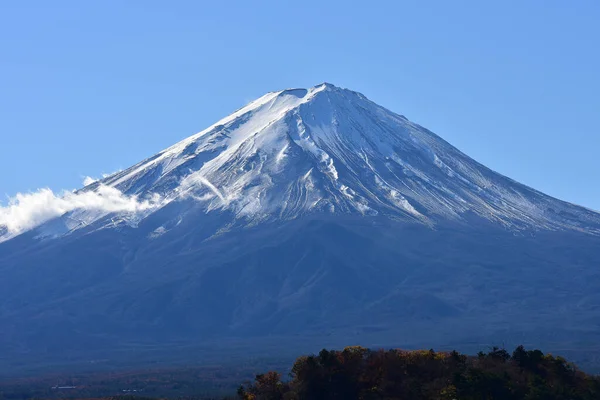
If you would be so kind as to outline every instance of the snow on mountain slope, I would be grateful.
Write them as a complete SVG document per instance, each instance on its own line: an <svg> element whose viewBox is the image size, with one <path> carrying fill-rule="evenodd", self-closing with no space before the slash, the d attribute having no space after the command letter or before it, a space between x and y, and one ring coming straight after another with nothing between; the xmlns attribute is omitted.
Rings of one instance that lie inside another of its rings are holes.
<svg viewBox="0 0 600 400"><path fill-rule="evenodd" d="M440 220L461 220L474 215L512 229L564 229L598 233L600 214L552 198L495 173L471 159L429 131L374 103L361 94L325 83L309 89L293 89L268 93L213 125L136 165L83 188L80 193L97 192L107 187L116 189L126 195L153 205L134 212L115 212L111 210L75 210L64 214L60 229L41 227L50 236L76 230L110 214L109 226L118 221L132 225L170 202L191 198L207 212L231 210L241 224L272 219L292 219L310 212L341 213L359 213L365 215L384 215L433 225Z"/></svg>

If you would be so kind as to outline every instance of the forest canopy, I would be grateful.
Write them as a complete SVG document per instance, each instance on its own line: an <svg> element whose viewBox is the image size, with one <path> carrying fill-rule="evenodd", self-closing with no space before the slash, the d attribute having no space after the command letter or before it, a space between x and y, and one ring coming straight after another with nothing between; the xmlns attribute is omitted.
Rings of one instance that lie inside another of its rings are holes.
<svg viewBox="0 0 600 400"><path fill-rule="evenodd" d="M520 399L525 400L585 400L600 399L600 378L582 372L563 358L544 353L538 350L527 350L521 345L511 353L501 348L493 348L487 353L481 352L474 357L454 352L388 350L373 351L359 346L337 351L322 350L318 355L303 356L297 359L292 368L289 379L284 379L277 371L257 375L255 381L239 388L238 397L245 400L309 399L314 400L351 399L462 400Z"/></svg>

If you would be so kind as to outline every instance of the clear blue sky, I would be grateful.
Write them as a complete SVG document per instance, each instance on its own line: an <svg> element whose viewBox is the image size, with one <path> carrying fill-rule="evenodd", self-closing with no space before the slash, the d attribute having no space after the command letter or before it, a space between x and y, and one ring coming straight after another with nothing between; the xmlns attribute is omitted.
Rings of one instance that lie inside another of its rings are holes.
<svg viewBox="0 0 600 400"><path fill-rule="evenodd" d="M600 1L468 1L211 1L37 1L1 2L0 13L0 197L43 187L72 189L80 186L83 175L98 176L130 165L202 129L265 92L291 87L307 87L325 81L361 92L369 98L434 131L473 158L502 173L556 197L600 210L600 22Z"/></svg>

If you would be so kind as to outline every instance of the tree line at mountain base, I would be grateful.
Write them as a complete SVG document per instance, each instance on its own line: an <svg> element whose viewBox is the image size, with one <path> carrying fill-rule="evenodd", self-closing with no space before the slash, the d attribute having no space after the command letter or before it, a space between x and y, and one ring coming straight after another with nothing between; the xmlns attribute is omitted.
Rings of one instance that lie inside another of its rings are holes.
<svg viewBox="0 0 600 400"><path fill-rule="evenodd" d="M322 350L318 355L304 356L297 359L293 366L289 380L284 380L278 372L269 372L256 376L255 381L242 386L238 390L239 398L245 400L327 400L331 399L356 400L394 399L419 400L490 400L494 399L537 400L585 400L600 399L600 377L585 374L563 358L543 353L538 350L526 350L520 345L511 354L504 349L494 348L487 353L481 352L476 356L466 356L455 351L449 352L389 350L373 351L357 346L338 351Z"/></svg>

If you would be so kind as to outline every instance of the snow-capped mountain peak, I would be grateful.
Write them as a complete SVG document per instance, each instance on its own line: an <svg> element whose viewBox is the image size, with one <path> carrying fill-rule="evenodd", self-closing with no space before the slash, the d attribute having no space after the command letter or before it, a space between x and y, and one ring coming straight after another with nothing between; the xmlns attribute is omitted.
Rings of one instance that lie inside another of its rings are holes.
<svg viewBox="0 0 600 400"><path fill-rule="evenodd" d="M463 154L429 131L370 101L362 94L324 83L308 89L290 89L266 94L208 128L182 141L149 159L104 181L106 185L114 186L130 194L157 193L168 198L190 195L205 203L207 210L231 209L239 216L296 216L309 211L342 212L357 212L365 214L390 214L428 222L441 218L461 219L468 212L513 227L533 226L540 228L577 228L578 222L558 218L564 204L494 173ZM588 218L599 219L594 213L579 210L577 218L581 224Z"/></svg>
<svg viewBox="0 0 600 400"><path fill-rule="evenodd" d="M515 182L492 171L471 159L428 130L374 103L361 94L326 83L307 89L290 89L267 93L200 132L129 168L85 187L81 192L97 191L106 186L145 201L152 199L151 205L120 219L132 225L170 203L193 199L195 208L200 207L207 212L228 212L240 223L273 219L292 219L308 213L355 213L405 219L432 225L441 220L464 221L467 216L477 216L512 229L572 229L592 232L600 222L599 214L557 200ZM114 224L114 213L78 210L78 224L69 223L63 231L71 231L111 215L110 224Z"/></svg>

